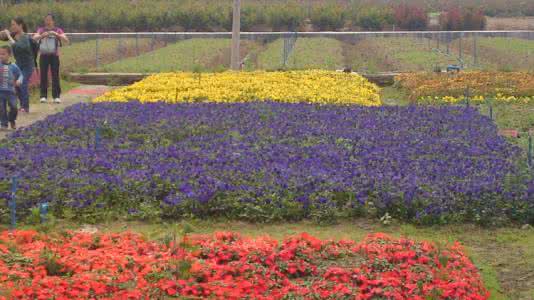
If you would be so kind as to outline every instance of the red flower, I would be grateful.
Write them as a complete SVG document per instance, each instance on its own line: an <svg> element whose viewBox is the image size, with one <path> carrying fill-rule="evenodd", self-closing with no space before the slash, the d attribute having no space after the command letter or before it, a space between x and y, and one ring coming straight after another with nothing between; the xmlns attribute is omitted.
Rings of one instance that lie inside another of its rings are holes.
<svg viewBox="0 0 534 300"><path fill-rule="evenodd" d="M465 255L461 246L457 243L439 253L431 243L418 243L405 239L395 239L383 234L372 234L359 244L349 241L323 241L306 234L288 238L280 244L267 237L248 239L231 232L218 233L213 236L190 236L188 240L194 250L173 245L163 245L145 240L132 233L95 235L74 233L53 240L30 231L15 231L12 235L4 231L0 236L0 253L10 253L1 245L12 244L22 257L38 264L21 262L9 267L0 259L0 290L10 292L10 297L17 299L137 299L175 297L195 297L219 299L279 299L295 297L308 298L315 296L334 299L349 296L359 299L382 297L389 299L426 299L439 291L443 297L459 299L487 299L490 295L484 288L476 268Z"/></svg>

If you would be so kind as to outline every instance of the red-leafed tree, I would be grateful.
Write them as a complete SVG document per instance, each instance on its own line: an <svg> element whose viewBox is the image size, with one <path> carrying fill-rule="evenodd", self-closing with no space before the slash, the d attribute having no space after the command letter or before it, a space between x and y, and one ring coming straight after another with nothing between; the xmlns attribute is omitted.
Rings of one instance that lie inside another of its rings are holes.
<svg viewBox="0 0 534 300"><path fill-rule="evenodd" d="M446 11L441 14L440 19L440 26L442 30L481 30L485 29L486 25L486 18L482 9L478 8L465 8L463 9L457 6L450 6Z"/></svg>
<svg viewBox="0 0 534 300"><path fill-rule="evenodd" d="M409 30L423 30L427 29L428 24L429 20L428 15L426 9L415 5L407 4L400 4L394 8L395 23L400 29Z"/></svg>

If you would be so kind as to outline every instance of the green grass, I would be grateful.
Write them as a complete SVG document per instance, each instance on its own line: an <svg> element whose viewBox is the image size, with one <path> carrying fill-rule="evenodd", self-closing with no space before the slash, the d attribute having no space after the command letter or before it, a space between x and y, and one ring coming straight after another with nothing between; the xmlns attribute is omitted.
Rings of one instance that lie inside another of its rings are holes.
<svg viewBox="0 0 534 300"><path fill-rule="evenodd" d="M499 71L531 71L534 66L534 41L517 38L489 37L478 37L476 41L478 62L474 66L474 49L475 41L472 37L462 38L462 43L463 59L468 69L496 70ZM453 57L459 57L459 50L460 46L458 38L450 42L450 51ZM445 52L446 44L442 43L440 46L441 52ZM437 44L434 42L434 49Z"/></svg>
<svg viewBox="0 0 534 300"><path fill-rule="evenodd" d="M436 65L443 68L450 64L459 64L459 40L451 41L447 56L446 43L441 42L438 49L438 43L434 40L398 37L381 38L377 37L354 42L344 42L330 38L299 38L285 68L290 69L336 69L349 66L358 71L371 73L389 71L432 71ZM211 71L218 71L229 67L230 41L225 39L194 39L182 41L163 48L164 44L149 38L106 38L99 40L98 54L100 70L123 72L146 72L191 70L201 68ZM497 38L477 38L479 65L473 66L473 38L463 38L463 58L468 68L495 70L534 70L534 41L515 38ZM259 49L253 42L242 42L244 50L241 55L251 54L245 66L247 70L261 69L275 70L284 68L283 61L283 39L278 39ZM64 71L88 72L96 70L96 40L77 42L62 48L62 67Z"/></svg>
<svg viewBox="0 0 534 300"><path fill-rule="evenodd" d="M511 139L510 141L520 146L527 151L528 147L528 134L529 130L534 130L534 103L524 104L504 104L493 104L493 119L500 129L515 129L521 132L519 139ZM489 115L489 108L486 104L480 107L481 114Z"/></svg>
<svg viewBox="0 0 534 300"><path fill-rule="evenodd" d="M100 66L108 64L126 57L133 56L149 51L154 48L160 47L162 43L154 42L149 38L139 38L136 42L136 38L106 38L98 40L98 57ZM88 40L90 41L75 42L60 48L61 58L61 67L63 72L69 72L73 71L80 72L87 72L97 70L96 65L97 51L96 40ZM0 46L8 43L0 41Z"/></svg>
<svg viewBox="0 0 534 300"><path fill-rule="evenodd" d="M278 39L270 43L258 54L256 67L259 69L270 70L275 70L283 68L283 48L284 43L283 39Z"/></svg>
<svg viewBox="0 0 534 300"><path fill-rule="evenodd" d="M458 60L452 55L436 51L434 44L422 39L389 37L390 38L368 38L352 44L346 44L344 49L346 64L359 71L366 72L405 71L433 71L435 66L443 68L450 64L458 64Z"/></svg>
<svg viewBox="0 0 534 300"><path fill-rule="evenodd" d="M530 40L515 38L510 38L496 37L494 38L479 38L478 42L480 46L485 47L490 47L504 52L508 52L508 55L517 55L528 54L529 51L534 57L534 41Z"/></svg>
<svg viewBox="0 0 534 300"><path fill-rule="evenodd" d="M151 38L139 38L136 42L136 38L106 38L98 40L98 55L99 67L116 61L126 57L135 56L151 50L160 46L159 42L153 42ZM80 72L97 70L97 44L96 40L88 40L90 41L76 42L61 48L61 63L64 71L76 71Z"/></svg>
<svg viewBox="0 0 534 300"><path fill-rule="evenodd" d="M478 42L479 46L478 52L481 59L481 61L491 63L495 69L502 70L513 70L532 71L534 68L534 41L516 38L480 38Z"/></svg>
<svg viewBox="0 0 534 300"><path fill-rule="evenodd" d="M336 39L324 38L301 38L297 40L294 48L289 57L288 62L289 69L327 69L332 70L341 68L343 66L342 43Z"/></svg>
<svg viewBox="0 0 534 300"><path fill-rule="evenodd" d="M196 68L211 69L227 67L226 56L229 56L230 40L226 39L191 39L175 43L163 48L134 57L121 60L103 67L104 71L115 72L160 72L183 71L191 71Z"/></svg>
<svg viewBox="0 0 534 300"><path fill-rule="evenodd" d="M288 58L287 65L283 66L283 55L284 43L283 39L279 39L267 45L265 49L258 56L257 65L258 69L273 70L285 68L290 69L327 69L332 70L344 67L342 48L342 42L335 39L327 38L298 38L294 47Z"/></svg>

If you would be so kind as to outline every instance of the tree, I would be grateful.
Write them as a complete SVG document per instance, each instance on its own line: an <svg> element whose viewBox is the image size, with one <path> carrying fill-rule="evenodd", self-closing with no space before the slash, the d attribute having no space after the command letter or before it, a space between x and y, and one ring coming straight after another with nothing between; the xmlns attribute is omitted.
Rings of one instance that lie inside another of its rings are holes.
<svg viewBox="0 0 534 300"><path fill-rule="evenodd" d="M399 28L406 30L423 30L427 29L428 24L429 20L426 10L418 6L405 3L406 4L401 4L395 7L394 11L395 23Z"/></svg>

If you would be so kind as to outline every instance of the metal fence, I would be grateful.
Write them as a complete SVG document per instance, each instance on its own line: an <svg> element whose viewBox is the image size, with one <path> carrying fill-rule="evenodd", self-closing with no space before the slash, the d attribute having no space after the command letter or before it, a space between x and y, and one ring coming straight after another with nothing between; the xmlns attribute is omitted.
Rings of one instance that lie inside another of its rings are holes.
<svg viewBox="0 0 534 300"><path fill-rule="evenodd" d="M355 71L370 73L401 71L430 71L455 66L465 69L474 69L512 71L534 71L534 31L488 31L450 32L440 31L400 32L245 32L241 34L242 43L241 50L242 67L246 70L311 69L333 69L350 68ZM68 33L72 43L62 47L62 65L64 71L77 72L118 72L135 73L177 71L221 71L229 68L230 60L231 33L221 32L213 33L172 32L137 33Z"/></svg>

